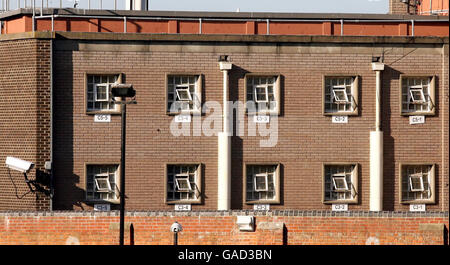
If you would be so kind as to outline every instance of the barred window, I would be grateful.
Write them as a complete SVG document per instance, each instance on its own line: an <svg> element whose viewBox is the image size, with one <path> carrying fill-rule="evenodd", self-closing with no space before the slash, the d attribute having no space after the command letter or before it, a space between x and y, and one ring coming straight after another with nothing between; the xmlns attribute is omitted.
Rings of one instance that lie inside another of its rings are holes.
<svg viewBox="0 0 450 265"><path fill-rule="evenodd" d="M201 111L201 75L167 75L167 109L169 113L188 113L197 112Z"/></svg>
<svg viewBox="0 0 450 265"><path fill-rule="evenodd" d="M431 202L434 198L434 165L402 165L401 168L401 200L403 203L426 202Z"/></svg>
<svg viewBox="0 0 450 265"><path fill-rule="evenodd" d="M433 110L434 106L434 78L430 77L401 77L401 110L403 114L429 113Z"/></svg>
<svg viewBox="0 0 450 265"><path fill-rule="evenodd" d="M118 185L118 165L86 165L86 199L89 201L111 201L113 202L118 200L119 189L117 185Z"/></svg>
<svg viewBox="0 0 450 265"><path fill-rule="evenodd" d="M279 113L279 107L280 103L279 94L280 87L279 76L269 76L249 75L245 77L246 81L246 101L255 103L247 106L247 113Z"/></svg>
<svg viewBox="0 0 450 265"><path fill-rule="evenodd" d="M337 164L331 165L324 165L324 202L348 202L346 203L356 202L357 188L357 164L345 164L341 165Z"/></svg>
<svg viewBox="0 0 450 265"><path fill-rule="evenodd" d="M279 165L246 165L246 190L245 190L247 203L263 202L272 203L277 203L279 200Z"/></svg>
<svg viewBox="0 0 450 265"><path fill-rule="evenodd" d="M339 115L352 114L356 113L357 109L357 88L358 78L356 77L346 76L338 77L324 76L324 113L338 114Z"/></svg>
<svg viewBox="0 0 450 265"><path fill-rule="evenodd" d="M119 74L113 75L93 75L87 74L87 112L98 111L118 111L118 105L113 103L112 100L111 85L116 83L120 83L120 79L121 79Z"/></svg>
<svg viewBox="0 0 450 265"><path fill-rule="evenodd" d="M196 164L179 164L175 165L167 165L167 169L166 184L167 189L166 202L180 202L184 203L195 202L200 202L200 176L201 172L200 165Z"/></svg>

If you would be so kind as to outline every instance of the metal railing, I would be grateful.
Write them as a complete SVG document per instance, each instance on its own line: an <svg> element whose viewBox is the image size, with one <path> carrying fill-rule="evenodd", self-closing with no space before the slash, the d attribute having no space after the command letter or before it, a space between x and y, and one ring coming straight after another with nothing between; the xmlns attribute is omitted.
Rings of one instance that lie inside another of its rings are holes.
<svg viewBox="0 0 450 265"><path fill-rule="evenodd" d="M34 16L33 21L36 19L51 19L52 31L54 31L54 20L57 18L91 18L102 19L100 18L123 20L124 33L127 33L127 20L172 20L195 21L199 21L199 33L202 34L202 22L207 21L243 21L241 22L249 21L249 19L221 18L198 18L176 17L148 17L144 16L140 17L132 16L102 16L80 15L55 15L40 15ZM251 21L262 22L267 22L267 35L270 35L270 22L304 22L308 23L319 22L323 22L340 23L340 34L341 36L345 35L344 28L345 23L349 24L358 23L396 23L401 22L411 24L411 36L415 36L415 20L400 19L396 20L392 19L393 20L378 20L370 19L372 20L338 19L289 19L285 20L281 19L250 19ZM421 20L418 22L440 22L436 20Z"/></svg>
<svg viewBox="0 0 450 265"><path fill-rule="evenodd" d="M51 30L54 31L54 21L58 18L93 18L100 19L102 18L123 20L123 32L127 33L127 20L170 20L199 21L199 33L202 34L202 22L207 21L255 21L267 23L267 35L270 35L270 22L328 22L340 24L340 36L345 35L345 28L344 24L361 23L407 23L411 25L411 36L415 36L415 20L407 19L326 19L310 19L306 18L290 19L280 19L274 18L270 19L244 18L224 18L178 17L132 16L112 16L90 15L55 14L49 15L44 15L43 8L73 8L75 3L81 2L86 4L87 9L77 5L74 7L87 10L94 9L125 10L125 2L128 0L0 0L0 4L8 10L14 10L10 4L16 3L15 7L24 8L33 8L32 24L32 28L34 32L37 19L51 19ZM425 19L420 19L420 22L441 22L437 20ZM94 1L98 4L97 8L93 5ZM55 3L59 4L56 7L51 5ZM72 6L63 4L72 3ZM124 5L119 5L120 2ZM109 5L113 8L108 8Z"/></svg>
<svg viewBox="0 0 450 265"><path fill-rule="evenodd" d="M448 15L449 13L449 9L441 9L443 10L439 10L423 11L419 11L418 14L421 15L425 14L430 15Z"/></svg>
<svg viewBox="0 0 450 265"><path fill-rule="evenodd" d="M33 8L33 6L36 8L77 8L91 10L107 9L110 10L125 10L126 0L0 0L0 13L3 12L20 9L21 8Z"/></svg>

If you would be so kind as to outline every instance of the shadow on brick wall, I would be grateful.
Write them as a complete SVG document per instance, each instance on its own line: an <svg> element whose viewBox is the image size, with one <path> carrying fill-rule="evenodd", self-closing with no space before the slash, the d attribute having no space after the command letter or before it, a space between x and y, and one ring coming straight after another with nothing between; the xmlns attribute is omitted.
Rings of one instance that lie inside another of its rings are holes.
<svg viewBox="0 0 450 265"><path fill-rule="evenodd" d="M74 144L73 140L74 136L73 117L77 113L74 107L74 93L75 87L73 65L73 51L77 49L76 45L63 40L55 40L53 47L53 67L54 71L53 80L53 117L54 121L53 138L53 157L54 177L53 181L54 187L54 210L73 210L77 208L84 210L81 201L85 195L84 190L77 186L80 182L80 176L74 173L74 152L73 148ZM76 76L76 78L80 78L84 81L84 77Z"/></svg>
<svg viewBox="0 0 450 265"><path fill-rule="evenodd" d="M444 225L444 236L443 234L444 240L444 245L449 245L449 240L448 242L449 235L449 231L447 227L447 226Z"/></svg>
<svg viewBox="0 0 450 265"><path fill-rule="evenodd" d="M396 181L395 166L395 141L391 134L391 122L390 118L392 114L391 105L391 95L396 95L399 93L398 88L393 88L390 82L394 79L399 79L401 73L385 64L385 69L382 74L382 105L381 129L383 132L383 183L384 183L383 188L383 210L389 211L393 211L395 207L395 185Z"/></svg>
<svg viewBox="0 0 450 265"><path fill-rule="evenodd" d="M233 187L231 192L231 209L242 209L244 204L243 199L243 141L242 137L238 136L238 132L237 128L241 125L237 121L239 114L235 108L233 111L233 124L232 131L233 135L231 138L232 151L231 158L231 175L232 173L231 186ZM229 79L229 100L233 102L240 101L244 102L244 95L238 93L243 90L231 89L239 87L239 81L244 80L245 74L250 72L234 64L233 66L233 70L230 74ZM246 129L246 125L244 122L244 136L247 132Z"/></svg>

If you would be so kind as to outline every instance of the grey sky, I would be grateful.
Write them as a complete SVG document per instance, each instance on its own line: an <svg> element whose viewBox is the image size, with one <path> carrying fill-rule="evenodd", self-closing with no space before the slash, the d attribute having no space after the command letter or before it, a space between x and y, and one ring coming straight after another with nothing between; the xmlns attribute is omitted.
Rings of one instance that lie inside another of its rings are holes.
<svg viewBox="0 0 450 265"><path fill-rule="evenodd" d="M192 11L222 11L235 12L238 8L242 12L281 12L304 13L377 13L384 14L388 12L389 0L225 0L150 0L150 10ZM91 8L98 9L102 1L102 9L113 9L115 0L90 0ZM75 1L79 2L78 8L87 8L89 0L62 0L63 7L73 7ZM44 5L48 2L50 7L58 7L61 0L43 0ZM125 0L116 0L118 9L124 9ZM10 0L11 9L15 9L17 5L17 0ZM35 0L38 8L41 4L41 0ZM25 0L20 0L22 8ZM26 0L29 6L31 0Z"/></svg>

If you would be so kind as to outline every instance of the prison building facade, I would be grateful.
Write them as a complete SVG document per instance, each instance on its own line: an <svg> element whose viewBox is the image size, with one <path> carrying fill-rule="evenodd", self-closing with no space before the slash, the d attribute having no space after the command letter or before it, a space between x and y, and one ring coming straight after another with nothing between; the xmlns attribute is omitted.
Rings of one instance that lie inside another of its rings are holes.
<svg viewBox="0 0 450 265"><path fill-rule="evenodd" d="M0 168L0 210L91 210L95 207L119 209L121 127L121 107L112 101L111 87L115 84L133 84L137 103L127 107L126 171L126 210L173 210L180 206L193 210L239 210L254 209L287 210L332 210L336 205L350 211L410 211L415 204L428 212L448 212L448 17L407 15L232 13L200 12L120 11L112 13L105 10L46 9L33 15L29 8L1 13L0 60L0 134L0 162L14 156L35 163L35 167L26 177L3 164ZM223 137L225 116L230 120L229 131L232 135ZM223 100L231 102L229 114L223 116Z"/></svg>

